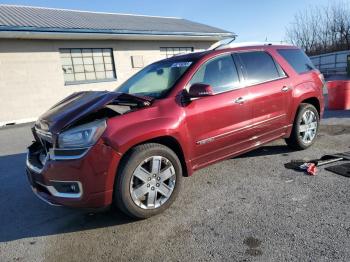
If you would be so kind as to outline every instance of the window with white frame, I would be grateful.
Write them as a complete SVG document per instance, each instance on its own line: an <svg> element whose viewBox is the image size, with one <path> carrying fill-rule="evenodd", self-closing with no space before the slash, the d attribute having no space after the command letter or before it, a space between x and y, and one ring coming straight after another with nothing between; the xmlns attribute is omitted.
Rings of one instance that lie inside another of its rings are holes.
<svg viewBox="0 0 350 262"><path fill-rule="evenodd" d="M114 65L113 57L113 53L111 48L78 48L68 49L59 49L61 59L64 78L66 84L75 84L93 82L104 81L116 79L116 75Z"/></svg>
<svg viewBox="0 0 350 262"><path fill-rule="evenodd" d="M193 52L193 47L161 47L160 49L161 55L162 55L167 58L171 57L175 55L184 54Z"/></svg>

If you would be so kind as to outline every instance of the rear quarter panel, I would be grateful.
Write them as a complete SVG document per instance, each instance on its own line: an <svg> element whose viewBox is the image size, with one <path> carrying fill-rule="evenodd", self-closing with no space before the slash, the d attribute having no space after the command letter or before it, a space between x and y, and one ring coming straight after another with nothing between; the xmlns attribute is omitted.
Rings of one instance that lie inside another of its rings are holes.
<svg viewBox="0 0 350 262"><path fill-rule="evenodd" d="M289 116L288 115L290 125L292 125L294 121L298 108L303 101L310 98L317 98L320 104L321 117L323 115L324 107L323 88L323 84L318 75L320 71L315 70L300 74L297 73L289 64L278 52L277 50L281 48L285 48L289 49L292 47L278 47L276 48L269 48L269 53L273 55L276 60L281 66L286 73L288 77L290 86L293 88L292 93L292 100L290 105Z"/></svg>
<svg viewBox="0 0 350 262"><path fill-rule="evenodd" d="M292 107L290 113L290 123L293 123L298 108L301 103L305 100L311 98L317 98L320 105L320 115L322 118L324 107L323 89L323 84L319 78L317 72L313 71L308 73L302 74L297 82L294 86L292 96L293 94L293 100Z"/></svg>

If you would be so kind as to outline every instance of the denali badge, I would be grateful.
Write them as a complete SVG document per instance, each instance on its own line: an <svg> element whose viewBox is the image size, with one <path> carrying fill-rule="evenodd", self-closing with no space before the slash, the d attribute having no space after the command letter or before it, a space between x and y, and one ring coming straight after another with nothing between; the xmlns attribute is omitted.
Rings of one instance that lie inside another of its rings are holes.
<svg viewBox="0 0 350 262"><path fill-rule="evenodd" d="M207 139L206 139L199 141L196 142L197 145L203 145L214 141L216 139L214 138L209 138Z"/></svg>

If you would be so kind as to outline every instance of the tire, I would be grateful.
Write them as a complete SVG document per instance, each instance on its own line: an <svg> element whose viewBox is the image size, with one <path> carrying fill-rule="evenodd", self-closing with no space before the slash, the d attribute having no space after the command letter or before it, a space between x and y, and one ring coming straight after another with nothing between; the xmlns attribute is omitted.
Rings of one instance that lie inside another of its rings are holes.
<svg viewBox="0 0 350 262"><path fill-rule="evenodd" d="M173 203L177 196L181 187L182 175L182 168L181 163L177 155L169 148L163 145L154 143L149 143L137 146L131 149L123 159L119 168L114 189L114 203L122 212L131 217L141 219L145 219L163 212Z"/></svg>
<svg viewBox="0 0 350 262"><path fill-rule="evenodd" d="M298 150L303 150L308 148L313 145L316 139L318 133L320 120L319 114L317 110L314 106L310 104L303 103L299 106L297 114L294 121L292 131L290 137L285 140L288 146L293 149ZM311 119L312 116L312 120L309 124L305 119ZM309 132L308 135L305 133ZM307 130L304 132L302 131Z"/></svg>

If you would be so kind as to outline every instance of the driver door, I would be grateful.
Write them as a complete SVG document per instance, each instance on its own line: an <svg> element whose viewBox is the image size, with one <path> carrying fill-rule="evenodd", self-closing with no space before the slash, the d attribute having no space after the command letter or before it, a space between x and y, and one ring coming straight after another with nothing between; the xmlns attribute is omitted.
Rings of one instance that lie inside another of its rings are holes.
<svg viewBox="0 0 350 262"><path fill-rule="evenodd" d="M214 58L204 63L194 75L190 81L188 86L197 83L210 84L214 92L214 95L200 98L193 100L185 107L188 131L188 135L192 144L192 167L196 169L244 150L250 146L252 115L252 109L246 88L239 88L240 84L240 80L238 72L231 54L226 54Z"/></svg>

